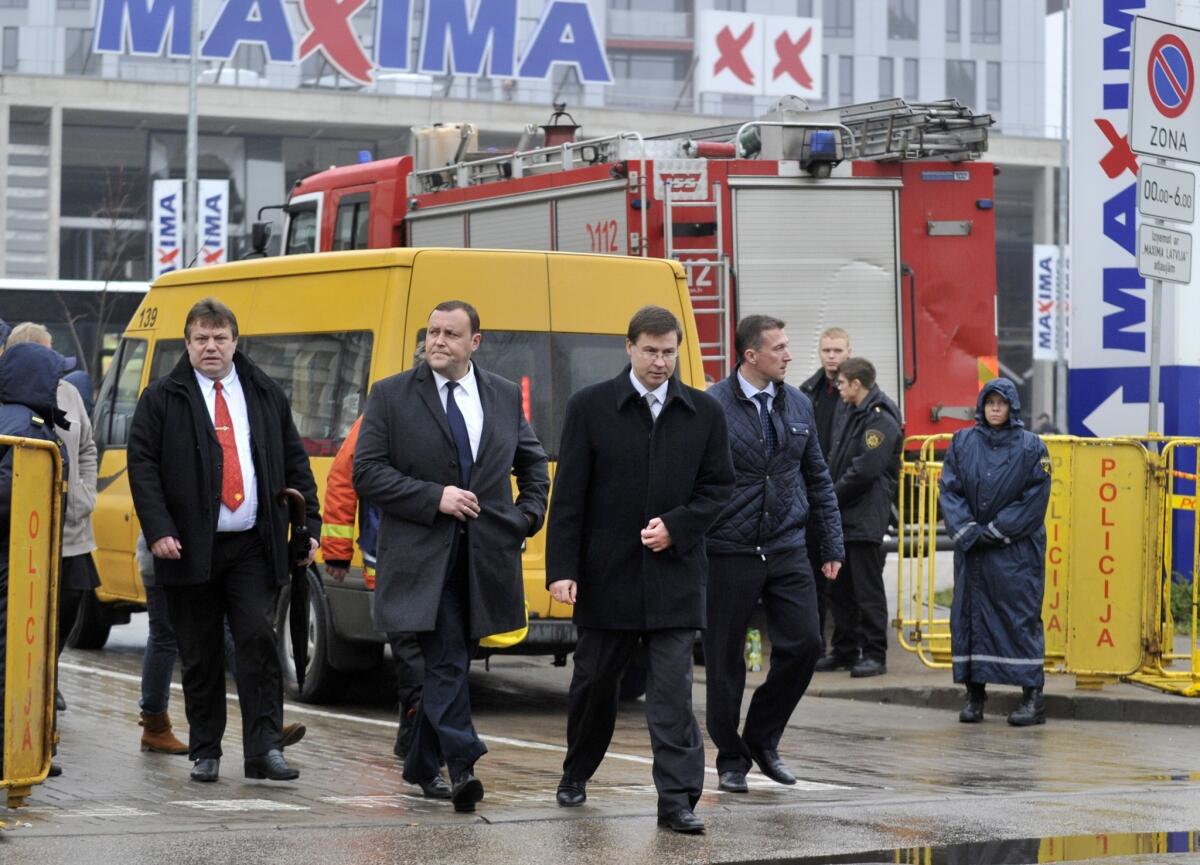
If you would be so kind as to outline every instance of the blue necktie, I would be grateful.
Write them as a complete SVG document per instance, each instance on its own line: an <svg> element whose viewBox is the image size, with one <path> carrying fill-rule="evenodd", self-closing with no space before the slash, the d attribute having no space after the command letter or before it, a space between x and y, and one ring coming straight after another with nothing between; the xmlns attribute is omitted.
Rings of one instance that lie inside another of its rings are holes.
<svg viewBox="0 0 1200 865"><path fill-rule="evenodd" d="M770 415L770 395L764 392L760 392L754 396L762 408L759 413L762 426L767 458L769 459L774 455L777 445L776 433Z"/></svg>
<svg viewBox="0 0 1200 865"><path fill-rule="evenodd" d="M446 386L447 390L446 399L446 413L449 427L454 441L458 456L460 487L468 488L473 463L473 459L469 436L464 418L455 401L454 390L458 383L450 380Z"/></svg>

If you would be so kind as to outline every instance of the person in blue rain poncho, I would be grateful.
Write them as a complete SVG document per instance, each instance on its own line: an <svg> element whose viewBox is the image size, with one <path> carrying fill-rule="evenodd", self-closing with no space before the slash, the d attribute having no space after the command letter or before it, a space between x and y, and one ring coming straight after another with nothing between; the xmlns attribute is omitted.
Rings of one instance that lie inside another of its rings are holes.
<svg viewBox="0 0 1200 865"><path fill-rule="evenodd" d="M1024 429L1019 417L1020 403L1015 384L1003 377L987 383L978 397L975 427L956 432L945 458L940 485L943 517L955 548L954 591L951 625L954 682L966 683L967 699L958 719L966 724L982 721L987 682L1023 686L1023 699L1007 721L1017 727L1044 723L1044 635L1041 617L1044 590L1045 516L1050 493L1050 463L1046 447L1037 435Z"/></svg>

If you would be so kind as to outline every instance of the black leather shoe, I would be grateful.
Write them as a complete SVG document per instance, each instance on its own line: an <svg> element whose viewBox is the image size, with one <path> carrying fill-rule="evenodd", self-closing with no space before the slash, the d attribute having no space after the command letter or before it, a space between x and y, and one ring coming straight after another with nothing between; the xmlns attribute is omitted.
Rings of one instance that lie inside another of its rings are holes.
<svg viewBox="0 0 1200 865"><path fill-rule="evenodd" d="M724 792L739 793L748 793L748 786L745 773L737 771L720 772L719 779L719 790Z"/></svg>
<svg viewBox="0 0 1200 865"><path fill-rule="evenodd" d="M586 786L586 781L574 781L564 776L560 781L556 794L556 802L561 807L577 807L582 805L587 801Z"/></svg>
<svg viewBox="0 0 1200 865"><path fill-rule="evenodd" d="M457 777L453 784L451 798L456 812L471 813L475 811L475 806L484 796L484 789L482 783L469 771Z"/></svg>
<svg viewBox="0 0 1200 865"><path fill-rule="evenodd" d="M300 775L299 770L289 767L280 749L272 749L261 756L245 759L245 777L253 779L263 779L284 781L297 779Z"/></svg>
<svg viewBox="0 0 1200 865"><path fill-rule="evenodd" d="M430 780L417 782L424 796L428 798L443 800L450 800L452 797L452 787L439 773Z"/></svg>
<svg viewBox="0 0 1200 865"><path fill-rule="evenodd" d="M63 696L61 691L56 688L55 693L55 709L59 712L63 712L67 711L67 704Z"/></svg>
<svg viewBox="0 0 1200 865"><path fill-rule="evenodd" d="M886 663L881 660L876 658L865 657L851 668L850 673L851 677L856 678L872 677L887 673Z"/></svg>
<svg viewBox="0 0 1200 865"><path fill-rule="evenodd" d="M832 654L828 654L819 659L815 666L815 672L826 672L850 670L858 661L858 658L843 656Z"/></svg>
<svg viewBox="0 0 1200 865"><path fill-rule="evenodd" d="M792 785L796 784L796 779L783 762L776 751L768 749L759 749L747 744L750 755L763 774L772 780L784 785Z"/></svg>
<svg viewBox="0 0 1200 865"><path fill-rule="evenodd" d="M52 761L48 771L48 777L60 777L63 773L61 765Z"/></svg>
<svg viewBox="0 0 1200 865"><path fill-rule="evenodd" d="M220 758L201 758L196 760L190 774L191 780L201 782L214 782L218 780Z"/></svg>
<svg viewBox="0 0 1200 865"><path fill-rule="evenodd" d="M705 824L693 811L686 809L681 809L667 815L658 816L658 826L670 828L674 832L685 834L701 834L705 832Z"/></svg>

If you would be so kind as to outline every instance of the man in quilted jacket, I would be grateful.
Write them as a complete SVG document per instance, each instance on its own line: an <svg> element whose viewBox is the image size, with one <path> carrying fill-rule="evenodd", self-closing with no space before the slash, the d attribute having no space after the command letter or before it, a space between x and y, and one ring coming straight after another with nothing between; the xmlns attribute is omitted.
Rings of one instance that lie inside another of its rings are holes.
<svg viewBox="0 0 1200 865"><path fill-rule="evenodd" d="M706 723L718 751L719 789L729 792L747 792L746 773L754 762L766 776L781 784L794 784L796 780L776 751L784 728L807 687L822 649L814 576L805 544L818 545L823 578L835 580L844 557L841 523L834 490L818 439L812 403L800 390L783 382L790 356L784 322L770 316L752 315L742 320L736 329L737 370L708 391L726 411L736 482L733 498L708 535L708 627L703 637L707 672ZM747 627L760 599L766 615L771 651L768 678L756 689L739 735L739 719L746 674L743 648Z"/></svg>

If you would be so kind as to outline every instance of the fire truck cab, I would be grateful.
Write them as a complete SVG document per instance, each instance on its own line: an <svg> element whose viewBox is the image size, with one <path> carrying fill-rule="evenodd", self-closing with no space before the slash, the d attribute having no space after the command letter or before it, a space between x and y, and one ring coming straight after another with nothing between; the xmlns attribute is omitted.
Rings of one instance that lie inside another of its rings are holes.
<svg viewBox="0 0 1200 865"><path fill-rule="evenodd" d="M561 107L544 128L545 146L499 155L471 155L474 129L468 124L435 128L441 145L452 135L458 147L430 147L418 137L418 154L328 169L298 182L286 206L285 253L398 246L555 250L679 259L686 271L708 378L719 379L732 369L732 332L740 316L766 312L787 321L795 358L788 378L797 385L818 368L817 337L830 326L850 333L853 353L874 362L880 386L902 406L908 435L951 432L972 419L979 385L996 374L995 255L992 165L976 161L985 150L991 117L974 115L954 100L917 104L894 99L825 111L802 110L786 99L766 119L646 139L634 132L578 141L578 128Z"/></svg>

